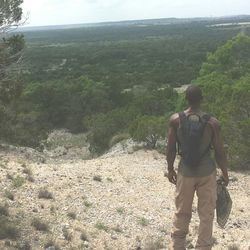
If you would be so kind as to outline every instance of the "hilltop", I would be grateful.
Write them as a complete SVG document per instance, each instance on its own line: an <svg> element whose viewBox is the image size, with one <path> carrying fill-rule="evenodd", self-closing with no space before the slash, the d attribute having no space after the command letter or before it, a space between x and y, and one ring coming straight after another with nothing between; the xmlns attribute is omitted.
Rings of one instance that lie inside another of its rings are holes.
<svg viewBox="0 0 250 250"><path fill-rule="evenodd" d="M19 237L12 241L4 239L0 241L0 249L51 249L112 249L116 250L155 249L165 249L169 240L174 209L174 188L162 174L166 164L164 156L155 151L140 150L135 152L129 151L110 152L97 159L84 160L74 157L63 160L59 157L48 158L48 155L29 149L18 149L14 147L1 147L1 173L0 180L1 218L5 217L3 211L8 211L7 216L8 220L13 221L18 229ZM233 208L230 220L224 230L220 229L215 222L215 249L238 249L230 248L235 244L240 249L248 249L250 245L250 212L248 208L250 201L250 180L249 173L240 173L230 172L231 182L229 188L233 201ZM197 212L194 206L192 223L190 229L188 249L193 249L197 232Z"/></svg>

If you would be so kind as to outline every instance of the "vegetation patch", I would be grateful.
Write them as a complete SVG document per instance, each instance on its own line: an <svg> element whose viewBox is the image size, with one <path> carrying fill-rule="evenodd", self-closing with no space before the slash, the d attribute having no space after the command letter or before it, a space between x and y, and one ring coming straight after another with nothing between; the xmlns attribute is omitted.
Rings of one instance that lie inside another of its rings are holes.
<svg viewBox="0 0 250 250"><path fill-rule="evenodd" d="M10 200L14 201L14 195L11 191L7 190L6 190L4 194L6 198L8 198Z"/></svg>
<svg viewBox="0 0 250 250"><path fill-rule="evenodd" d="M146 250L151 250L166 249L166 247L163 243L163 240L161 239L152 240L154 239L149 239L145 242L144 246L145 245L143 249Z"/></svg>
<svg viewBox="0 0 250 250"><path fill-rule="evenodd" d="M138 223L142 226L144 227L149 225L149 221L145 218L143 217L139 217L138 219Z"/></svg>
<svg viewBox="0 0 250 250"><path fill-rule="evenodd" d="M42 189L39 191L38 198L41 199L53 199L53 194L46 189Z"/></svg>
<svg viewBox="0 0 250 250"><path fill-rule="evenodd" d="M17 239L19 235L19 231L17 227L15 226L13 222L10 222L8 218L4 216L0 215L0 240L3 239Z"/></svg>
<svg viewBox="0 0 250 250"><path fill-rule="evenodd" d="M102 177L99 175L95 175L93 178L93 180L98 182L102 182Z"/></svg>
<svg viewBox="0 0 250 250"><path fill-rule="evenodd" d="M84 206L88 208L92 206L92 203L87 201L84 201Z"/></svg>
<svg viewBox="0 0 250 250"><path fill-rule="evenodd" d="M72 212L68 212L67 215L68 217L74 220L75 220L77 216L76 213L71 211Z"/></svg>
<svg viewBox="0 0 250 250"><path fill-rule="evenodd" d="M81 239L83 241L89 241L89 238L87 234L83 229L81 232L80 240Z"/></svg>
<svg viewBox="0 0 250 250"><path fill-rule="evenodd" d="M21 176L17 175L19 176L14 177L12 180L13 186L16 188L21 187L25 182L25 178Z"/></svg>
<svg viewBox="0 0 250 250"><path fill-rule="evenodd" d="M61 249L56 243L54 240L50 240L44 245L44 249L53 248L55 250L61 250Z"/></svg>
<svg viewBox="0 0 250 250"><path fill-rule="evenodd" d="M120 207L116 208L117 213L122 214L124 214L125 213L125 209L123 207Z"/></svg>
<svg viewBox="0 0 250 250"><path fill-rule="evenodd" d="M44 222L39 218L34 218L32 221L31 225L37 230L40 231L48 232L49 230L49 225L45 222Z"/></svg>
<svg viewBox="0 0 250 250"><path fill-rule="evenodd" d="M108 226L104 224L104 223L99 221L99 223L98 221L95 225L95 229L96 227L99 231L100 230L107 232L109 230Z"/></svg>

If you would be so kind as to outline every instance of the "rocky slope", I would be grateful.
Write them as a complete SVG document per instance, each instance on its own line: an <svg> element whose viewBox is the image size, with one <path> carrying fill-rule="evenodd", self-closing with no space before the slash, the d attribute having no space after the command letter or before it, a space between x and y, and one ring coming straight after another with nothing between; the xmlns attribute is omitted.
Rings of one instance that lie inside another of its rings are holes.
<svg viewBox="0 0 250 250"><path fill-rule="evenodd" d="M154 151L141 150L136 152L129 151L125 153L120 152L116 154L109 153L101 158L89 160L73 159L62 160L58 158L48 159L48 155L32 151L28 153L24 150L19 151L2 149L0 155L0 205L0 215L19 229L17 239L0 239L0 249L73 249L108 249L116 250L157 249L166 249L169 241L174 209L174 188L162 174L166 164L164 156ZM214 222L214 249L250 249L250 178L249 173L240 173L230 172L231 182L229 188L233 201L233 207L231 217L225 229L221 229ZM197 233L198 218L196 209L194 204L193 215L188 242L188 248L193 249ZM7 229L7 236L11 233ZM0 227L0 237L2 228Z"/></svg>

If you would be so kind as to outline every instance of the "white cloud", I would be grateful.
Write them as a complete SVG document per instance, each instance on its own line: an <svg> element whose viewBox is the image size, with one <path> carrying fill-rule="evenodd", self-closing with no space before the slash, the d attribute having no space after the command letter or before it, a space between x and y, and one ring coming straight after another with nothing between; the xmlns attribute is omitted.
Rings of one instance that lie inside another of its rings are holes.
<svg viewBox="0 0 250 250"><path fill-rule="evenodd" d="M25 13L30 12L28 23L31 25L48 25L74 23L85 23L92 22L111 21L133 19L153 18L166 17L178 17L217 16L241 14L250 14L250 1L242 0L35 0L24 0L23 8Z"/></svg>

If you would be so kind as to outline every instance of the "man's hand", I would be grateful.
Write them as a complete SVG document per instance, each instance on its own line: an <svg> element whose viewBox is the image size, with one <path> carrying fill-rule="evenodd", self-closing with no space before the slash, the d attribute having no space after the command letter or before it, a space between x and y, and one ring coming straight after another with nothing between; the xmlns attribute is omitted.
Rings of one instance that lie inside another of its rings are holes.
<svg viewBox="0 0 250 250"><path fill-rule="evenodd" d="M176 170L170 170L167 172L165 172L164 176L168 178L169 182L170 182L175 185L176 185L177 179L177 175L175 171Z"/></svg>

